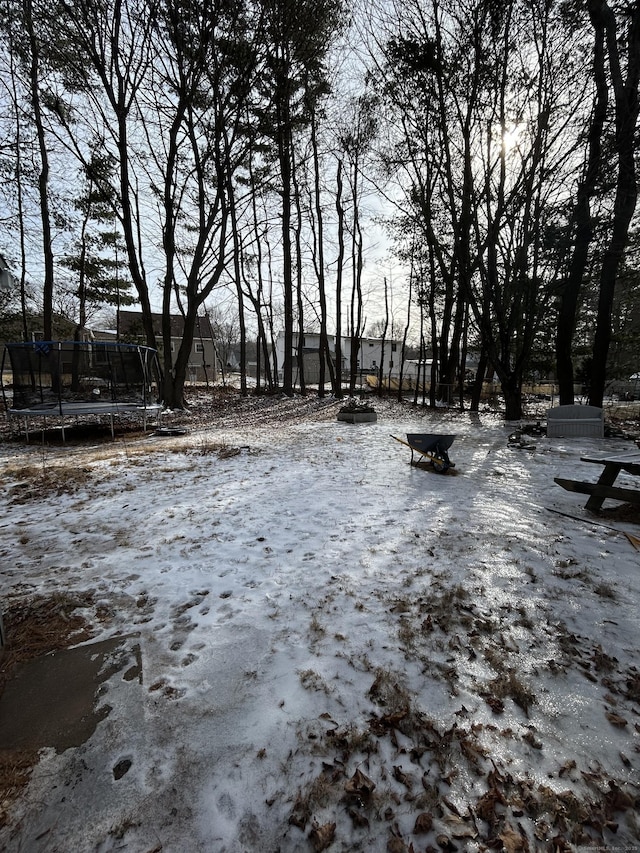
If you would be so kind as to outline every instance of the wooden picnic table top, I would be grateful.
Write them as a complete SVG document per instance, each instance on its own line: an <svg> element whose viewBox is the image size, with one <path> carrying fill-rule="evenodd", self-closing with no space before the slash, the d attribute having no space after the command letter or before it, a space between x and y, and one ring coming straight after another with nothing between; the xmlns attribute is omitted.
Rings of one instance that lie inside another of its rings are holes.
<svg viewBox="0 0 640 853"><path fill-rule="evenodd" d="M581 461L600 464L607 466L618 466L631 474L640 475L640 450L635 451L622 454L594 457L581 457Z"/></svg>
<svg viewBox="0 0 640 853"><path fill-rule="evenodd" d="M611 499L640 505L640 489L622 488L614 484L621 470L633 475L640 476L640 450L627 453L595 457L589 456L581 457L581 461L600 464L603 466L597 483L584 482L559 478L554 478L555 482L563 488L569 491L587 494L590 496L585 506L589 511L599 511L605 499Z"/></svg>

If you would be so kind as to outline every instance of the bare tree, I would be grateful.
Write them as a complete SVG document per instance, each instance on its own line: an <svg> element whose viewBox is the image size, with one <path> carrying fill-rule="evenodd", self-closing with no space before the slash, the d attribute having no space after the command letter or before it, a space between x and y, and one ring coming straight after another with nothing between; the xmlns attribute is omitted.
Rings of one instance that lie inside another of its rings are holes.
<svg viewBox="0 0 640 853"><path fill-rule="evenodd" d="M555 8L545 2L517 0L498 5L481 0L467 4L435 2L402 7L398 12L399 32L387 40L386 84L400 113L403 132L387 155L390 170L401 170L407 180L402 197L404 234L422 230L432 261L432 283L441 283L434 295L432 310L439 313L432 334L442 397L449 400L452 387L463 380L463 356L469 309L480 340L500 379L509 419L521 417L521 388L539 324L550 303L554 263L547 236L550 226L561 213L562 187L569 167L565 133L572 110L571 42Z"/></svg>
<svg viewBox="0 0 640 853"><path fill-rule="evenodd" d="M592 405L602 406L607 376L607 360L611 339L612 312L617 281L637 201L636 144L637 123L640 108L638 94L640 79L640 7L639 3L625 4L616 15L613 6L604 0L589 0L588 7L590 18L596 34L596 46L603 40L606 46L609 78L614 100L615 127L616 179L612 221L608 242L601 260L599 280L599 295L594 344L589 398ZM627 48L623 66L622 43Z"/></svg>

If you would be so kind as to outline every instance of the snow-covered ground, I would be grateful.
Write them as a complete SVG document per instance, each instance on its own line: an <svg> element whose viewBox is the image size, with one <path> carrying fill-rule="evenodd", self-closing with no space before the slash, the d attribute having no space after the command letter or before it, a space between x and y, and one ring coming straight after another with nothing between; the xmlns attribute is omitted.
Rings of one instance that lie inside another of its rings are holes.
<svg viewBox="0 0 640 853"><path fill-rule="evenodd" d="M634 448L621 439L535 440L535 450L509 445L510 426L491 415L428 413L377 403L378 423L357 426L335 422L335 406L310 419L194 429L185 437L135 439L89 447L0 446L3 469L0 547L3 610L33 593L91 591L95 641L123 634L141 650L142 679L111 675L99 698L105 715L87 743L60 753L46 749L0 837L5 851L219 853L294 851L557 850L640 850L640 555L623 535L593 524L581 497L554 485L554 476L595 479L599 472L579 456ZM457 468L444 476L409 466L410 451L390 438L412 432L456 433L450 455ZM84 473L75 491L28 497L26 466ZM639 535L638 524L615 517L605 523ZM549 507L581 517L587 524L548 511Z"/></svg>

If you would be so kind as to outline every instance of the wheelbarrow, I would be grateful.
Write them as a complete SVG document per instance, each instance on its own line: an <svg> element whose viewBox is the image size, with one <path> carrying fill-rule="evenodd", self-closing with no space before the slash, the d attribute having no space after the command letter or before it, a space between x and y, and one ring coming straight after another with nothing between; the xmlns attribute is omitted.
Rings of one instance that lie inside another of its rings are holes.
<svg viewBox="0 0 640 853"><path fill-rule="evenodd" d="M456 467L454 463L449 459L448 452L456 436L452 435L430 434L407 434L406 441L393 435L394 440L409 447L411 451L411 465L417 466L426 462L433 467L436 472L444 473L450 468Z"/></svg>

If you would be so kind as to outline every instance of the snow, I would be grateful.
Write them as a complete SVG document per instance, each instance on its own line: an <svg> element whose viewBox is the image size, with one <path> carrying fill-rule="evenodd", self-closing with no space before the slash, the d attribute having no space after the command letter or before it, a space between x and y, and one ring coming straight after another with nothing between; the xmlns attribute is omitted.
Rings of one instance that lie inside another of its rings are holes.
<svg viewBox="0 0 640 853"><path fill-rule="evenodd" d="M378 423L355 425L335 422L336 405L317 418L196 427L183 437L148 438L94 446L53 447L0 445L5 476L0 537L2 605L33 593L91 591L104 618L95 621L95 641L119 635L141 650L142 681L111 675L98 699L106 714L87 743L59 754L46 748L0 839L6 851L216 851L379 851L411 849L520 850L639 849L640 714L640 555L623 535L592 523L580 497L554 485L553 477L595 479L596 470L579 457L631 449L623 439L536 439L534 450L508 444L513 427L491 414L433 413L376 402ZM456 471L443 475L409 466L409 451L389 436L431 431L458 435L449 452ZM70 494L49 493L18 504L12 497L26 465L87 470L86 482ZM637 524L613 519L606 524L638 534ZM376 787L368 792L353 778L358 769ZM118 780L112 768L125 759L132 764ZM585 524L548 511L548 507L581 517ZM638 485L621 474L620 485Z"/></svg>

